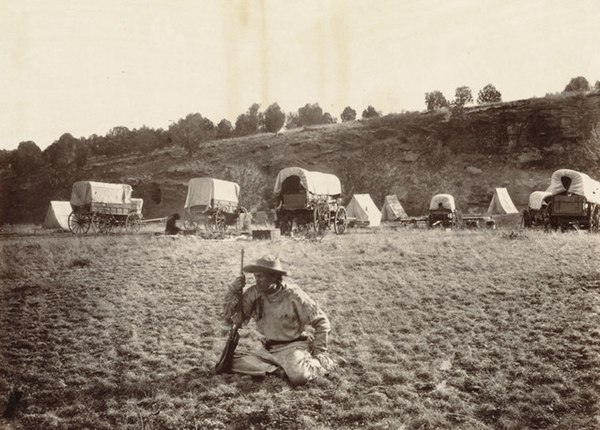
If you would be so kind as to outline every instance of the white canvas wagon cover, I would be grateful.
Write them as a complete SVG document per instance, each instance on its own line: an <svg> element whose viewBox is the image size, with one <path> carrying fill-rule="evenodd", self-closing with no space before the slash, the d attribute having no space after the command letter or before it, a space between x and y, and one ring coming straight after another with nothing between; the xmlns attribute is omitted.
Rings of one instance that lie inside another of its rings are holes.
<svg viewBox="0 0 600 430"><path fill-rule="evenodd" d="M528 207L531 209L536 210L541 210L544 199L552 195L551 193L544 191L535 191L530 194L529 199Z"/></svg>
<svg viewBox="0 0 600 430"><path fill-rule="evenodd" d="M567 192L585 197L589 202L593 203L600 204L600 182L597 181L591 178L586 174L568 169L559 169L552 174L550 185L546 191L554 195L567 191L562 182L562 177L568 177L571 181Z"/></svg>
<svg viewBox="0 0 600 430"><path fill-rule="evenodd" d="M200 178L194 178L189 181L187 197L184 207L187 209L196 206L202 206L209 208L217 204L214 202L229 206L238 206L240 189L238 184L233 182L217 179L205 177Z"/></svg>
<svg viewBox="0 0 600 430"><path fill-rule="evenodd" d="M429 210L435 210L440 208L440 202L443 209L447 209L452 211L456 210L455 201L453 196L449 194L438 194L433 196L430 203Z"/></svg>
<svg viewBox="0 0 600 430"><path fill-rule="evenodd" d="M339 178L332 174L310 171L297 167L289 167L281 170L277 175L274 188L274 194L276 195L280 194L284 180L291 176L298 176L301 184L308 192L318 195L330 195L332 196L341 194L341 184Z"/></svg>
<svg viewBox="0 0 600 430"><path fill-rule="evenodd" d="M116 204L131 203L132 186L125 184L116 184L87 181L78 181L73 184L71 193L70 204L75 207L81 207L93 203Z"/></svg>

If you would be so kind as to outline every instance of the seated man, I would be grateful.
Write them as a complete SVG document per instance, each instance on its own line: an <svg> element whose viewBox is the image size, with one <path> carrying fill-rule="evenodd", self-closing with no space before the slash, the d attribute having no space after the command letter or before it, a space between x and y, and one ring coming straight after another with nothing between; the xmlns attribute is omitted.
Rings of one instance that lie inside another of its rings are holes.
<svg viewBox="0 0 600 430"><path fill-rule="evenodd" d="M335 365L327 354L327 345L330 326L328 318L316 303L297 286L283 282L282 277L287 275L278 258L271 256L265 256L254 263L244 267L244 271L254 274L256 284L244 290L244 275L236 278L225 295L224 312L227 322L246 323L253 317L258 331L265 337L264 348L253 352L234 353L232 372L257 376L284 372L292 385L301 385L334 369ZM307 325L314 327L314 340L310 341L304 330ZM243 313L239 313L239 301L243 290Z"/></svg>
<svg viewBox="0 0 600 430"><path fill-rule="evenodd" d="M179 214L175 213L168 218L167 221L165 229L165 234L168 235L175 235L181 232L181 228L177 227L176 223L180 218Z"/></svg>

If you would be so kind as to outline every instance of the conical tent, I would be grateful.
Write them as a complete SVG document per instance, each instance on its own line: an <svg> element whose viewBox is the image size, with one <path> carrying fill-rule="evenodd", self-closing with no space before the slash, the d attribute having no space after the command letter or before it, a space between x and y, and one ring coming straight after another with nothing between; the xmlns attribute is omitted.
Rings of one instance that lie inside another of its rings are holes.
<svg viewBox="0 0 600 430"><path fill-rule="evenodd" d="M43 224L43 228L54 229L58 229L69 230L68 222L68 218L72 210L71 206L69 201L51 201L48 208Z"/></svg>
<svg viewBox="0 0 600 430"><path fill-rule="evenodd" d="M385 197L384 203L383 207L381 211L382 215L381 217L381 221L394 221L398 219L402 219L409 218L402 206L396 195L390 195Z"/></svg>
<svg viewBox="0 0 600 430"><path fill-rule="evenodd" d="M514 214L519 213L518 209L515 206L510 197L506 188L495 188L493 196L487 211L487 214Z"/></svg>
<svg viewBox="0 0 600 430"><path fill-rule="evenodd" d="M346 208L348 216L363 222L368 221L370 227L380 226L381 213L371 198L369 194L355 194L349 203Z"/></svg>

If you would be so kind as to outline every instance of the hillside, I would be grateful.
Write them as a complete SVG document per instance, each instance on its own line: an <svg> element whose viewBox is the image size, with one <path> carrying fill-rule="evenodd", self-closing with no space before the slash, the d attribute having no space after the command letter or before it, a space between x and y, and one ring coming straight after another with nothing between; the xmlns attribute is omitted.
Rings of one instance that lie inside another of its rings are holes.
<svg viewBox="0 0 600 430"><path fill-rule="evenodd" d="M4 171L1 186L4 223L41 223L50 200L69 200L72 181L83 179L111 182L127 182L134 187L134 196L144 198L144 217L150 218L183 211L187 181L192 177L207 176L238 182L241 186L243 206L261 210L270 207L275 176L281 168L293 166L336 174L340 178L346 202L355 193L370 193L377 205L381 205L385 195L396 193L409 215L424 214L431 195L441 192L454 194L460 209L467 213L482 213L487 207L494 187L507 187L515 204L521 209L526 205L530 192L547 188L551 173L560 167L583 171L595 178L600 178L600 93L594 92L524 100L468 108L461 114L453 114L449 111L395 114L376 119L324 126L307 127L276 134L265 134L203 143L191 158L182 148L170 148L143 155L114 158L94 157L80 170L57 174L42 169L25 178L18 178Z"/></svg>

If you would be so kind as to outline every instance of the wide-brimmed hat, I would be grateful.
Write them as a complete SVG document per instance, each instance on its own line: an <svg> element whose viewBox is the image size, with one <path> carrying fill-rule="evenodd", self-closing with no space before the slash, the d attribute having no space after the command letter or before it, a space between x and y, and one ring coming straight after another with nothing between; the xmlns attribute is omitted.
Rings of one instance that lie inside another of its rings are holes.
<svg viewBox="0 0 600 430"><path fill-rule="evenodd" d="M281 262L278 257L276 257L269 255L267 255L260 258L253 264L248 265L243 268L244 271L252 273L259 272L267 272L279 274L284 276L288 276L288 272L282 268Z"/></svg>

